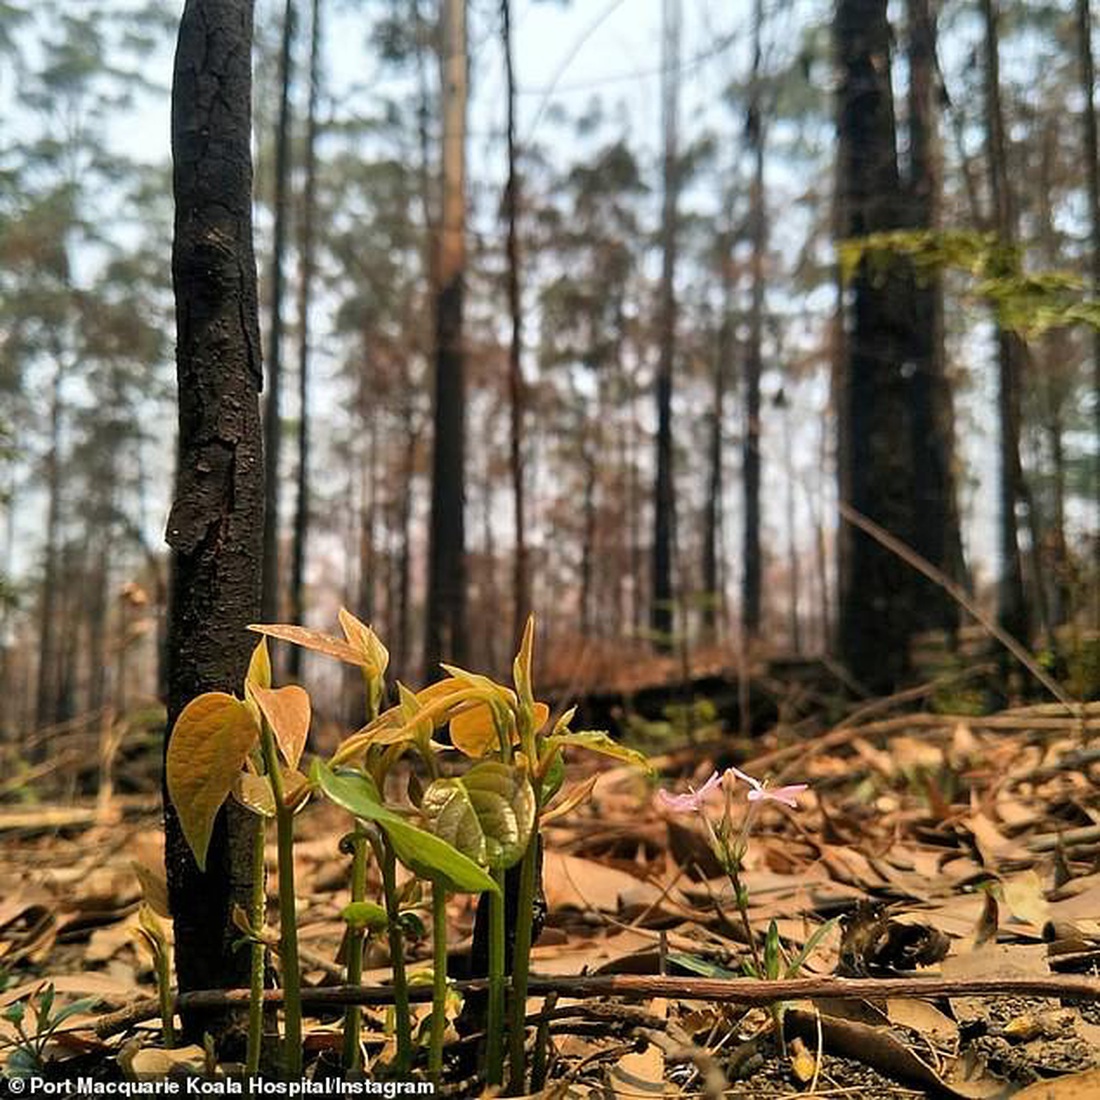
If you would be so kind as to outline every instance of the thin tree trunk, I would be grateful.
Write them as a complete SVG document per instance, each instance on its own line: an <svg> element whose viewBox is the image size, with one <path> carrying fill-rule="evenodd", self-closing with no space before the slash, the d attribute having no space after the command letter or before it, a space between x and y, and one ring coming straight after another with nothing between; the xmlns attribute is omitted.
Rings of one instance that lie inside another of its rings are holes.
<svg viewBox="0 0 1100 1100"><path fill-rule="evenodd" d="M1090 247L1089 266L1093 298L1100 298L1100 148L1095 101L1095 73L1092 43L1092 21L1090 0L1076 0L1077 40L1084 107L1082 119L1087 188ZM1094 427L1096 454L1093 492L1100 522L1100 330L1094 330L1092 343ZM1100 584L1096 584L1093 612L1094 624L1100 627Z"/></svg>
<svg viewBox="0 0 1100 1100"><path fill-rule="evenodd" d="M650 624L655 646L660 652L672 652L674 626L672 574L674 511L672 404L673 378L676 349L676 322L677 308L675 287L679 176L678 152L679 64L681 19L681 0L663 0L663 124L664 128L662 236L662 271L660 287L659 320L660 345L655 388L657 420L655 475L652 598Z"/></svg>
<svg viewBox="0 0 1100 1100"><path fill-rule="evenodd" d="M733 361L733 262L730 254L731 232L722 247L722 313L719 324L713 379L711 433L708 451L709 472L704 514L702 577L704 594L702 621L704 637L710 641L720 640L719 611L723 601L720 562L721 509L724 490L724 448L723 444L726 388Z"/></svg>
<svg viewBox="0 0 1100 1100"><path fill-rule="evenodd" d="M317 116L320 86L321 0L312 0L308 106L305 151L305 176L303 188L298 310L299 324L298 340L299 394L297 497L294 530L291 583L291 622L304 623L304 574L309 521L309 317L314 269L314 238ZM291 645L288 656L290 677L300 679L303 648Z"/></svg>
<svg viewBox="0 0 1100 1100"><path fill-rule="evenodd" d="M783 439L785 475L785 506L788 548L790 641L795 655L802 652L800 567L797 542L796 499L795 493L796 485L795 451L791 421L791 409L789 401L784 394L782 403Z"/></svg>
<svg viewBox="0 0 1100 1100"><path fill-rule="evenodd" d="M443 205L436 266L436 355L431 516L430 520L428 598L425 664L428 677L437 676L440 660L464 661L466 644L465 456L465 403L463 327L465 271L465 139L467 100L466 0L443 0L443 148L442 159Z"/></svg>
<svg viewBox="0 0 1100 1100"><path fill-rule="evenodd" d="M761 471L761 406L760 389L765 298L764 261L767 244L767 219L764 188L765 140L761 85L763 0L754 0L752 29L753 50L747 130L747 137L754 156L753 178L750 189L751 294L745 367L745 413L742 470L744 489L742 616L744 632L749 643L759 634L761 623L761 597L762 561L760 531L761 514L760 493Z"/></svg>
<svg viewBox="0 0 1100 1100"><path fill-rule="evenodd" d="M187 701L208 690L239 692L254 641L245 628L260 612L264 504L262 444L258 395L263 378L257 310L255 261L252 240L251 87L252 0L187 0L181 20L172 92L172 143L176 208L172 266L176 305L179 445L175 493L166 536L172 551L171 616L169 629L167 722L170 729ZM216 820L204 873L197 870L174 809L165 796L166 870L175 931L176 972L179 990L248 986L249 955L238 949L240 933L232 918L236 905L247 910L251 896L254 819L231 799ZM205 1029L219 1035L225 1020L197 1010L183 1013L183 1031L189 1042L201 1042Z"/></svg>
<svg viewBox="0 0 1100 1100"><path fill-rule="evenodd" d="M526 405L525 384L521 361L523 324L518 233L518 212L520 201L520 183L517 170L515 91L510 8L510 0L501 0L502 40L506 75L508 176L504 195L507 224L508 295L512 329L509 353L509 384L511 423L510 456L513 493L515 543L513 579L514 606L513 637L518 646L530 609L524 501L523 422Z"/></svg>
<svg viewBox="0 0 1100 1100"><path fill-rule="evenodd" d="M293 0L285 0L280 61L280 100L275 150L274 211L267 388L264 416L264 477L266 513L263 547L264 574L262 596L262 614L265 621L274 623L280 616L279 521L280 466L282 435L281 415L284 265L289 214L287 197L290 172L290 90L293 42L295 30L295 10Z"/></svg>
<svg viewBox="0 0 1100 1100"><path fill-rule="evenodd" d="M62 363L58 356L51 388L50 417L50 448L46 460L47 513L42 590L40 599L39 650L36 693L35 726L39 729L54 723L57 711L57 685L55 680L57 624L58 562L61 516L61 434L63 414L62 390L64 374Z"/></svg>
<svg viewBox="0 0 1100 1100"><path fill-rule="evenodd" d="M1000 512L999 539L1001 574L998 592L998 621L1007 632L1026 642L1029 633L1018 532L1016 508L1021 496L1020 433L1020 378L1023 356L1019 338L998 325L996 335L998 354L998 408L1000 428L999 451L1000 458L999 489ZM1008 177L1007 152L1000 92L999 41L997 0L981 0L980 6L984 24L984 64L987 157L994 226L1003 248L1012 248L1016 242L1015 208Z"/></svg>

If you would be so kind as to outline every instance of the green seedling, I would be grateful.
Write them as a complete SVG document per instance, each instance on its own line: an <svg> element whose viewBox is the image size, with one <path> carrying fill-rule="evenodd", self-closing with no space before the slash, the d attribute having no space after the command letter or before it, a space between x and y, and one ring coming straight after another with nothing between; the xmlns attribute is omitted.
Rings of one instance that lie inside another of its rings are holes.
<svg viewBox="0 0 1100 1100"><path fill-rule="evenodd" d="M18 1037L5 1065L5 1076L12 1078L25 1078L40 1075L46 1066L45 1052L49 1043L62 1024L76 1015L91 1011L98 1003L98 998L91 997L78 1000L54 1012L55 989L52 983L47 983L33 994L6 1007L0 1017L13 1026ZM28 1011L34 1023L28 1020Z"/></svg>

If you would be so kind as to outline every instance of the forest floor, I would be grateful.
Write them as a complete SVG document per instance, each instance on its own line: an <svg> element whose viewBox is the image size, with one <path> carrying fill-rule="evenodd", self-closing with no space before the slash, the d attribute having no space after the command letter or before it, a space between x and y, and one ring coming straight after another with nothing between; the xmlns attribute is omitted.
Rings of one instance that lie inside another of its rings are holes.
<svg viewBox="0 0 1100 1100"><path fill-rule="evenodd" d="M746 743L704 738L656 758L661 784L682 791L732 763L773 783L809 783L798 811L768 802L761 811L743 865L749 917L761 944L772 921L788 960L795 958L822 922L839 917L801 965L801 977L845 975L879 981L892 994L784 1002L782 1048L767 1008L681 998L676 976L733 977L748 958L740 917L696 815L671 813L654 798L654 783L625 766L601 770L587 804L545 827L544 889L549 917L534 954L533 971L558 983L547 1096L794 1096L1100 1097L1100 1000L1059 994L1056 982L1100 974L1100 704L1074 717L1052 704L979 717L868 711L797 745L784 745L781 732ZM0 1012L52 981L59 1000L94 995L97 1007L70 1018L49 1047L60 1074L118 1057L133 1069L162 1067L153 1020L108 1037L96 1032L97 1015L154 994L153 974L137 935L141 887L132 865L162 866L159 807L153 789L99 800L0 803ZM342 823L328 807L315 806L300 816L296 868L306 982L335 985L349 862L337 849ZM1052 996L915 994L897 977L962 983L972 979L1045 979ZM580 997L570 980L581 975L665 975L646 998ZM456 956L462 956L473 921L472 899L456 898L449 913ZM307 1056L337 1046L339 1019L308 1021ZM385 1011L369 1009L366 1042L371 1059L386 1055ZM388 979L384 950L372 947L364 982ZM431 967L427 941L414 945L415 969ZM11 1024L0 1019L0 1048L15 1037ZM443 1092L470 1096L471 1083L455 1082ZM594 773L577 769L570 778L582 783Z"/></svg>

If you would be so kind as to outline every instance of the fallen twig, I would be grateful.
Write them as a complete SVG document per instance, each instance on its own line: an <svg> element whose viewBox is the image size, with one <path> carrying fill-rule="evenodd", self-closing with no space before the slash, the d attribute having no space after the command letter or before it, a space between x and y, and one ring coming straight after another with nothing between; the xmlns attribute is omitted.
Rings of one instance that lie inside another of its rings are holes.
<svg viewBox="0 0 1100 1100"><path fill-rule="evenodd" d="M530 996L539 996L554 992L572 998L620 997L629 1000L645 1000L659 997L681 1000L763 1005L786 1001L826 999L877 999L894 997L987 996L1027 996L1068 997L1100 1001L1100 978L1055 975L1034 977L849 979L830 976L777 981L633 975L561 976L530 979ZM349 987L345 986L302 989L302 1006L312 1009L393 1003L393 989L388 985ZM98 1037L105 1038L159 1015L159 1001L149 998L98 1018L94 1027ZM176 1010L246 1006L250 995L247 989L191 991L175 997ZM454 982L455 990L465 993L487 991L486 979ZM409 991L412 1000L430 1001L432 990L427 986L412 986ZM282 990L267 990L264 996L268 1004L281 1004Z"/></svg>

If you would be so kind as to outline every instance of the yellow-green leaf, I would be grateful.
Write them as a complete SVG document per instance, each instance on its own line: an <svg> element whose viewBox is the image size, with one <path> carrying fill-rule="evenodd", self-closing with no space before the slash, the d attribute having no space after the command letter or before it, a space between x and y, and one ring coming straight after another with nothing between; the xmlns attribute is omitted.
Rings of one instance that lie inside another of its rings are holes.
<svg viewBox="0 0 1100 1100"><path fill-rule="evenodd" d="M640 752L617 743L606 731L567 731L562 733L556 733L545 740L544 760L557 749L572 746L579 747L638 766L651 774L653 769L646 757Z"/></svg>
<svg viewBox="0 0 1100 1100"><path fill-rule="evenodd" d="M363 666L370 674L379 679L384 675L389 663L389 653L373 630L344 608L339 610L339 621L348 643L364 657Z"/></svg>
<svg viewBox="0 0 1100 1100"><path fill-rule="evenodd" d="M308 693L300 687L292 685L276 689L266 689L252 684L251 693L271 728L283 757L291 768L297 767L306 743L311 717L311 706Z"/></svg>
<svg viewBox="0 0 1100 1100"><path fill-rule="evenodd" d="M265 775L259 775L246 771L242 771L235 782L232 791L234 798L249 811L261 817L272 818L276 815L275 799L269 780Z"/></svg>
<svg viewBox="0 0 1100 1100"><path fill-rule="evenodd" d="M253 715L245 703L226 693L214 692L197 697L184 708L176 722L170 738L166 761L166 783L169 796L176 809L184 835L200 868L204 870L210 837L216 815L232 788L259 734Z"/></svg>
<svg viewBox="0 0 1100 1100"><path fill-rule="evenodd" d="M352 665L363 667L369 664L366 656L348 642L314 630L290 624L252 624L247 628L254 632L286 641L323 654Z"/></svg>
<svg viewBox="0 0 1100 1100"><path fill-rule="evenodd" d="M514 865L525 854L535 821L536 801L533 789L525 774L513 767L497 762L487 762L472 767L463 777L436 779L424 792L421 808L433 832L475 862L496 869L503 869Z"/></svg>
<svg viewBox="0 0 1100 1100"><path fill-rule="evenodd" d="M272 668L266 638L261 638L252 653L246 678L246 682L254 687L270 688L272 683Z"/></svg>

